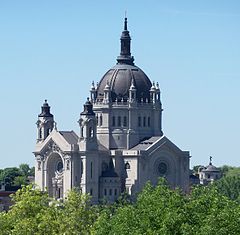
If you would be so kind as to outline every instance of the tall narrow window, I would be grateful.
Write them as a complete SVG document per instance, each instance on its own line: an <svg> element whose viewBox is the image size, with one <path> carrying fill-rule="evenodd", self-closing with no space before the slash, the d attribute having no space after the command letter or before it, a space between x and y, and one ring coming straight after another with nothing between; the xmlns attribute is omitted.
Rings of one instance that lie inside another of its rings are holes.
<svg viewBox="0 0 240 235"><path fill-rule="evenodd" d="M146 124L146 117L144 115L143 120L143 125L145 128Z"/></svg>
<svg viewBox="0 0 240 235"><path fill-rule="evenodd" d="M141 117L139 115L138 120L138 126L141 127Z"/></svg>
<svg viewBox="0 0 240 235"><path fill-rule="evenodd" d="M123 126L126 127L127 125L127 117L125 115L123 121Z"/></svg>
<svg viewBox="0 0 240 235"><path fill-rule="evenodd" d="M91 187L90 192L91 197L93 194L93 189Z"/></svg>
<svg viewBox="0 0 240 235"><path fill-rule="evenodd" d="M112 193L112 189L109 189L109 194L111 197Z"/></svg>
<svg viewBox="0 0 240 235"><path fill-rule="evenodd" d="M105 197L107 194L107 189L105 187L104 192Z"/></svg>
<svg viewBox="0 0 240 235"><path fill-rule="evenodd" d="M93 134L93 130L92 127L89 127L89 137L93 137L92 134Z"/></svg>
<svg viewBox="0 0 240 235"><path fill-rule="evenodd" d="M116 188L114 192L115 196L117 196L117 190Z"/></svg>
<svg viewBox="0 0 240 235"><path fill-rule="evenodd" d="M103 118L101 114L100 119L100 126L102 126L103 122Z"/></svg>
<svg viewBox="0 0 240 235"><path fill-rule="evenodd" d="M42 128L40 128L39 131L39 139L42 139Z"/></svg>
<svg viewBox="0 0 240 235"><path fill-rule="evenodd" d="M81 127L81 137L83 137L83 127Z"/></svg>
<svg viewBox="0 0 240 235"><path fill-rule="evenodd" d="M149 128L151 124L151 120L149 116L148 118L148 126Z"/></svg>
<svg viewBox="0 0 240 235"><path fill-rule="evenodd" d="M113 116L112 119L112 126L115 126L116 125L115 120L115 116Z"/></svg>
<svg viewBox="0 0 240 235"><path fill-rule="evenodd" d="M121 116L118 116L118 126L121 126Z"/></svg>
<svg viewBox="0 0 240 235"><path fill-rule="evenodd" d="M97 114L96 119L97 124L99 127L99 118Z"/></svg>
<svg viewBox="0 0 240 235"><path fill-rule="evenodd" d="M90 166L91 170L90 168L91 180L93 176L93 163L91 162Z"/></svg>

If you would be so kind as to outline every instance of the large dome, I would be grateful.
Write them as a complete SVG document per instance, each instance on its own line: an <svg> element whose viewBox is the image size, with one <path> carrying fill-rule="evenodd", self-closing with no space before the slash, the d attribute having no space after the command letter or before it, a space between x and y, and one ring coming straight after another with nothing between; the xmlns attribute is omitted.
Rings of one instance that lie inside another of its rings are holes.
<svg viewBox="0 0 240 235"><path fill-rule="evenodd" d="M136 92L136 97L138 102L145 102L150 100L150 91L152 84L147 76L141 69L134 65L134 59L131 55L130 48L130 43L131 39L129 33L127 29L127 20L125 17L124 29L121 36L121 47L120 56L117 57L117 65L107 71L100 81L100 82L97 88L97 100L103 100L104 96L104 89L108 83L110 91L112 101L121 101L122 99L126 102L129 97L129 90L132 84L135 86Z"/></svg>
<svg viewBox="0 0 240 235"><path fill-rule="evenodd" d="M141 69L134 65L124 64L118 64L109 70L108 70L101 80L98 86L97 93L97 99L102 100L104 95L104 89L107 83L109 84L111 93L111 97L112 101L119 100L119 101L123 99L125 102L129 97L129 90L132 83L133 83L136 89L136 97L139 102L142 100L145 101L150 99L150 90L152 85L151 82L145 73Z"/></svg>

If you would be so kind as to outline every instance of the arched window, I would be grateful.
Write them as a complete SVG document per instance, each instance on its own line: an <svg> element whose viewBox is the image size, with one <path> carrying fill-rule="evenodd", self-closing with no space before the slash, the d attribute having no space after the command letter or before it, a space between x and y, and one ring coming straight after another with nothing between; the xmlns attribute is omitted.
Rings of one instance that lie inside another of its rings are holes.
<svg viewBox="0 0 240 235"><path fill-rule="evenodd" d="M138 126L141 127L141 116L139 116L138 119Z"/></svg>
<svg viewBox="0 0 240 235"><path fill-rule="evenodd" d="M118 126L121 126L121 116L118 116Z"/></svg>
<svg viewBox="0 0 240 235"><path fill-rule="evenodd" d="M91 163L90 166L91 164L90 168L91 180L93 177L93 163L91 161Z"/></svg>
<svg viewBox="0 0 240 235"><path fill-rule="evenodd" d="M151 120L149 116L148 118L148 126L149 128L151 124Z"/></svg>
<svg viewBox="0 0 240 235"><path fill-rule="evenodd" d="M39 131L39 139L42 139L42 128L40 128Z"/></svg>
<svg viewBox="0 0 240 235"><path fill-rule="evenodd" d="M146 117L144 115L143 120L143 125L145 128L146 124Z"/></svg>
<svg viewBox="0 0 240 235"><path fill-rule="evenodd" d="M112 126L115 126L116 124L115 120L115 116L113 116L112 119Z"/></svg>
<svg viewBox="0 0 240 235"><path fill-rule="evenodd" d="M116 197L117 195L117 189L115 187L114 193Z"/></svg>
<svg viewBox="0 0 240 235"><path fill-rule="evenodd" d="M89 137L93 137L93 128L91 127L89 127Z"/></svg>
<svg viewBox="0 0 240 235"><path fill-rule="evenodd" d="M130 165L129 162L126 162L125 165L125 169L130 169Z"/></svg>
<svg viewBox="0 0 240 235"><path fill-rule="evenodd" d="M100 116L100 126L102 126L103 122L103 118L101 114Z"/></svg>
<svg viewBox="0 0 240 235"><path fill-rule="evenodd" d="M97 124L99 127L99 118L97 114L96 119Z"/></svg>
<svg viewBox="0 0 240 235"><path fill-rule="evenodd" d="M128 117L124 116L123 121L123 126L126 127L127 125L127 118Z"/></svg>
<svg viewBox="0 0 240 235"><path fill-rule="evenodd" d="M83 137L83 127L81 127L81 137Z"/></svg>

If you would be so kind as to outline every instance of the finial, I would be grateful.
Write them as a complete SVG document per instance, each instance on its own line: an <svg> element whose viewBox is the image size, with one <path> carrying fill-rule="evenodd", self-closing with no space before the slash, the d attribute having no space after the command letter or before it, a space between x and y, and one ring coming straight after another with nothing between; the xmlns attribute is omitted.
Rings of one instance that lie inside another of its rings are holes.
<svg viewBox="0 0 240 235"><path fill-rule="evenodd" d="M45 103L47 103L47 99L45 99Z"/></svg>
<svg viewBox="0 0 240 235"><path fill-rule="evenodd" d="M126 10L125 13L125 17L124 26L124 30L127 31L127 23Z"/></svg>
<svg viewBox="0 0 240 235"><path fill-rule="evenodd" d="M87 101L89 102L89 97L87 97Z"/></svg>
<svg viewBox="0 0 240 235"><path fill-rule="evenodd" d="M209 165L212 165L212 156L209 157L210 161Z"/></svg>

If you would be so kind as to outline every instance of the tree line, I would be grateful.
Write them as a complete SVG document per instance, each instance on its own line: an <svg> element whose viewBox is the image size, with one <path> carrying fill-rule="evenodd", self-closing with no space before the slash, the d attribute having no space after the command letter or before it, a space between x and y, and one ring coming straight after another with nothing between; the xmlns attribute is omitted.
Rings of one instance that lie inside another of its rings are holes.
<svg viewBox="0 0 240 235"><path fill-rule="evenodd" d="M35 168L34 167L30 167L28 164L20 164L19 167L9 167L4 169L0 169L0 183L3 184L11 186L20 186L29 184L29 177L32 176L34 177L35 172Z"/></svg>
<svg viewBox="0 0 240 235"><path fill-rule="evenodd" d="M122 234L159 234L168 235L181 234L188 235L192 234L211 235L240 234L240 217L239 188L235 188L237 196L230 197L223 191L229 186L224 182L224 178L215 183L207 186L194 186L189 194L184 194L178 189L173 190L169 188L165 180L160 178L158 185L154 187L148 182L144 189L138 195L135 201L131 201L128 195L123 194L116 203L110 205L108 204L91 205L90 195L81 194L79 190L73 189L68 195L67 199L60 201L49 197L46 192L42 192L33 185L24 186L13 195L14 204L9 211L0 213L0 226L2 235L14 234L19 235L26 234L63 234L67 235L84 234ZM240 180L238 177L238 186Z"/></svg>

